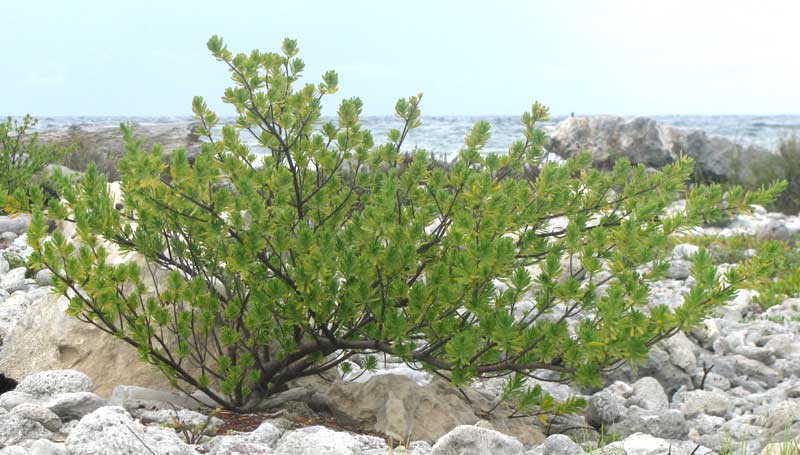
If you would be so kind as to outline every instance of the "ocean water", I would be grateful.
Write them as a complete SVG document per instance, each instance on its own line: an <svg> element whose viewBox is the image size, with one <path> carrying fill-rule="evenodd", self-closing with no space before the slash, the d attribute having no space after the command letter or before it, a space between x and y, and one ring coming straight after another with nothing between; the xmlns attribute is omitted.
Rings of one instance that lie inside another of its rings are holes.
<svg viewBox="0 0 800 455"><path fill-rule="evenodd" d="M686 129L700 129L711 135L721 136L744 145L755 145L773 150L780 141L794 135L800 135L800 115L768 116L750 116L744 115L722 116L671 115L667 116L651 116L660 123ZM423 148L439 156L451 156L460 149L465 135L476 121L481 119L488 120L492 125L492 137L487 147L487 151L505 152L512 141L522 138L522 129L517 116L488 116L482 117L460 116L425 116L421 127L411 132L404 145L405 149ZM87 116L83 117L40 117L37 129L59 129L78 124L86 129L115 126L124 121L139 123L163 123L192 121L192 117L102 117ZM401 121L394 117L362 116L363 126L371 130L377 143L384 142L390 128L401 128ZM541 126L547 130L566 117L555 117ZM244 141L255 146L255 141L247 134L242 134Z"/></svg>

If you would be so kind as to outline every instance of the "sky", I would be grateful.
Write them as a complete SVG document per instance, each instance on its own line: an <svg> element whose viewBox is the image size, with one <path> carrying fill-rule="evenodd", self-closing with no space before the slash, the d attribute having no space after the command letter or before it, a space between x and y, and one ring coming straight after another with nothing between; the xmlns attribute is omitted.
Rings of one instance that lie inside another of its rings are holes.
<svg viewBox="0 0 800 455"><path fill-rule="evenodd" d="M316 82L327 69L338 70L341 91L324 104L324 114L333 114L341 97L359 96L364 102L364 115L391 115L397 98L423 92L422 115L516 115L526 110L535 99L544 102L555 113L638 115L698 114L705 115L752 114L757 115L800 114L799 1L681 0L659 1L629 0L485 1L405 0L401 1L143 0L124 2L113 0L0 0L0 114L48 116L81 115L121 115L140 116L191 115L191 97L201 94L221 116L234 113L219 100L230 79L225 67L210 56L204 44L213 33L223 37L233 52L278 50L283 37L297 38L306 69L304 81Z"/></svg>

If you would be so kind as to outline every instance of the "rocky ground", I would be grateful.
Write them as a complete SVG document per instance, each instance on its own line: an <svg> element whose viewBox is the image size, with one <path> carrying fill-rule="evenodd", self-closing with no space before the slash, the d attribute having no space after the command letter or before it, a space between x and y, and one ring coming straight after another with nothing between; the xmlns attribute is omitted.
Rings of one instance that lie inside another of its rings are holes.
<svg viewBox="0 0 800 455"><path fill-rule="evenodd" d="M689 334L679 334L654 348L646 364L635 371L623 368L613 373L604 389L590 393L560 384L540 383L557 398L583 394L589 403L582 415L558 418L546 425L486 413L503 385L497 380L478 383L466 391L470 404L454 388L390 359L383 359L377 372L361 371L357 357L347 375L306 382L274 400L269 413L247 416L220 413L212 415L195 401L169 390L159 373L140 363L134 350L64 316L64 302L49 294L49 273L26 270L23 260L30 252L25 243L26 218L0 218L0 372L19 381L15 389L0 395L0 455L45 454L181 454L368 455L409 453L419 455L492 454L498 455L603 454L651 455L662 454L779 454L800 439L800 299L791 298L764 311L752 301L756 292L742 291L735 301ZM800 218L756 210L753 215L739 217L725 226L699 229L692 235L745 235L788 239L800 230ZM675 246L669 277L653 287L651 302L678 305L692 284L687 259L698 247L686 242Z"/></svg>

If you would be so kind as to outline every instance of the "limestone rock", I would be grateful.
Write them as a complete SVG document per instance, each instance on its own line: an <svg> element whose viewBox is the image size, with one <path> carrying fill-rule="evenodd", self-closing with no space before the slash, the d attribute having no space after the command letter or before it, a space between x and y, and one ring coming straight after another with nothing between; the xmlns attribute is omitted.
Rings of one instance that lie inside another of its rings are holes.
<svg viewBox="0 0 800 455"><path fill-rule="evenodd" d="M0 455L30 455L30 452L22 446L14 445L10 445L12 446L7 446L0 449Z"/></svg>
<svg viewBox="0 0 800 455"><path fill-rule="evenodd" d="M11 232L19 236L26 232L30 223L30 217L26 214L22 214L11 217L7 216L0 216L0 233Z"/></svg>
<svg viewBox="0 0 800 455"><path fill-rule="evenodd" d="M660 125L653 119L642 117L630 119L603 116L587 118L569 118L557 124L550 135L550 141L547 150L564 158L573 156L584 149L592 152L595 165L605 168L610 168L618 157L627 157L634 163L642 163L651 167L661 167L676 160L679 154L684 153L695 159L696 165L705 177L716 180L732 177L737 170L736 161L756 156L765 150L744 147L724 138L711 137L702 131L682 130L665 125ZM745 169L737 169L743 174L749 172L745 165Z"/></svg>
<svg viewBox="0 0 800 455"><path fill-rule="evenodd" d="M629 413L622 420L607 427L609 431L623 436L627 436L636 433L641 433L648 434L670 439L680 439L685 438L689 430L688 425L682 412L675 409L671 409L664 411L655 412L643 411L637 411L634 406Z"/></svg>
<svg viewBox="0 0 800 455"><path fill-rule="evenodd" d="M588 423L597 428L603 425L607 425L616 422L622 418L626 410L620 397L608 391L604 390L589 397L585 411L585 415Z"/></svg>
<svg viewBox="0 0 800 455"><path fill-rule="evenodd" d="M59 431L62 425L60 418L52 411L40 405L32 403L22 403L11 410L9 414L13 415L17 415L25 419L37 422L50 431L55 432Z"/></svg>
<svg viewBox="0 0 800 455"><path fill-rule="evenodd" d="M142 362L136 350L122 341L110 336L91 326L66 315L67 300L48 293L37 301L33 302L3 343L3 348L0 352L0 370L10 377L21 378L41 371L60 369L74 369L84 372L96 386L96 393L106 397L120 383L155 388L169 389L169 383L157 369Z"/></svg>
<svg viewBox="0 0 800 455"><path fill-rule="evenodd" d="M691 262L684 260L677 259L672 261L666 275L668 278L678 280L686 280L690 275L691 266Z"/></svg>
<svg viewBox="0 0 800 455"><path fill-rule="evenodd" d="M158 455L197 455L197 451L182 441L174 431L156 426L147 427L136 421L121 407L103 407L82 418L66 439L66 447L68 455L84 455L88 454L97 455L146 454L150 450L157 450Z"/></svg>
<svg viewBox="0 0 800 455"><path fill-rule="evenodd" d="M726 417L733 410L733 403L730 397L725 393L718 390L693 390L681 394L679 398L680 408L683 413L688 417L693 417L701 413L714 416Z"/></svg>
<svg viewBox="0 0 800 455"><path fill-rule="evenodd" d="M697 369L697 360L694 351L694 345L682 332L678 332L673 336L664 341L665 348L669 354L670 362L684 371L691 374Z"/></svg>
<svg viewBox="0 0 800 455"><path fill-rule="evenodd" d="M41 397L50 396L62 393L91 392L94 390L94 385L89 377L83 373L79 371L68 369L62 370L51 370L39 372L26 377L20 382L15 391L30 394L37 397Z"/></svg>
<svg viewBox="0 0 800 455"><path fill-rule="evenodd" d="M791 241L791 233L784 222L780 220L773 220L758 228L756 234L756 238L762 241L766 240Z"/></svg>
<svg viewBox="0 0 800 455"><path fill-rule="evenodd" d="M64 420L79 419L88 414L106 405L106 401L94 394L89 392L77 392L73 393L65 393L56 395L45 402L43 405Z"/></svg>
<svg viewBox="0 0 800 455"><path fill-rule="evenodd" d="M76 145L83 156L108 156L110 160L117 161L123 154L125 149L121 131L117 126L88 128L76 125L65 129L44 131L40 135L40 141L64 145ZM177 148L186 148L191 154L199 149L200 142L198 137L193 131L194 124L189 122L176 122L172 123L146 124L134 124L134 136L143 140L143 149L149 150L157 143L163 145L164 151L168 153Z"/></svg>
<svg viewBox="0 0 800 455"><path fill-rule="evenodd" d="M213 432L224 423L221 419L215 417L211 417L194 411L182 409L174 410L169 410L163 409L161 410L144 411L137 416L142 423L147 424L155 423L163 426L172 427L176 425L184 425L196 428L205 427L208 433Z"/></svg>
<svg viewBox="0 0 800 455"><path fill-rule="evenodd" d="M701 249L697 246L692 244L684 243L676 245L673 249L672 256L677 259L689 259L697 253Z"/></svg>
<svg viewBox="0 0 800 455"><path fill-rule="evenodd" d="M13 329L24 314L31 302L27 295L23 292L15 292L4 300L0 299L0 345L6 339L8 335Z"/></svg>
<svg viewBox="0 0 800 455"><path fill-rule="evenodd" d="M273 455L356 455L371 449L385 449L386 445L382 439L376 437L366 436L334 431L320 426L314 426L300 429L286 433L278 442Z"/></svg>
<svg viewBox="0 0 800 455"><path fill-rule="evenodd" d="M29 439L51 438L55 435L40 423L18 414L7 413L0 415L0 447L8 445L13 445Z"/></svg>
<svg viewBox="0 0 800 455"><path fill-rule="evenodd" d="M55 442L45 439L39 439L37 440L30 440L22 443L21 446L27 448L29 455L67 455L65 444Z"/></svg>
<svg viewBox="0 0 800 455"><path fill-rule="evenodd" d="M626 455L666 455L671 452L671 444L663 439L640 433L636 433L628 437L622 441L622 447Z"/></svg>
<svg viewBox="0 0 800 455"><path fill-rule="evenodd" d="M248 454L252 454L269 453L284 433L285 431L268 422L264 422L252 432L216 436L204 444L203 448L211 454L225 455L233 453Z"/></svg>
<svg viewBox="0 0 800 455"><path fill-rule="evenodd" d="M545 441L542 453L544 455L581 455L585 454L583 449L571 439L567 436L562 434L550 435Z"/></svg>
<svg viewBox="0 0 800 455"><path fill-rule="evenodd" d="M326 394L327 404L336 418L342 423L359 426L374 431L386 434L400 441L415 440L435 441L458 425L473 424L479 420L469 405L465 403L456 390L437 383L422 387L408 377L395 375L379 375L362 384L341 382L334 383Z"/></svg>
<svg viewBox="0 0 800 455"><path fill-rule="evenodd" d="M517 440L496 431L468 425L463 425L455 428L436 442L432 449L431 455L482 455L486 454L501 455L523 455L523 445Z"/></svg>
<svg viewBox="0 0 800 455"><path fill-rule="evenodd" d="M10 293L17 291L24 290L27 286L25 279L25 276L27 271L25 267L18 267L7 272L0 280L0 288Z"/></svg>
<svg viewBox="0 0 800 455"><path fill-rule="evenodd" d="M628 400L628 406L635 405L643 409L651 411L662 411L669 408L669 401L665 392L659 381L651 377L645 377L640 379L633 384L633 394Z"/></svg>
<svg viewBox="0 0 800 455"><path fill-rule="evenodd" d="M53 283L53 275L51 271L47 269L43 269L38 271L35 275L34 278L36 282L39 286L51 286Z"/></svg>

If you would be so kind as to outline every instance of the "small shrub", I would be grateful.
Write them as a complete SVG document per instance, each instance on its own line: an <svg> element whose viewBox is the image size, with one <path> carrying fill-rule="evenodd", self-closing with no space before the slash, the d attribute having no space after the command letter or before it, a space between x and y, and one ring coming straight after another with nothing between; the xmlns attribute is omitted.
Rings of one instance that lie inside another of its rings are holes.
<svg viewBox="0 0 800 455"><path fill-rule="evenodd" d="M395 111L399 125L380 146L360 123L362 104L358 97L342 101L335 121L321 119L321 100L338 90L338 74L327 71L318 84L297 85L304 67L294 40L285 40L279 53L232 54L216 36L207 43L212 55L230 70L234 84L222 96L238 113L236 124L223 126L221 138L210 133L219 120L199 96L192 107L208 140L192 162L183 150L175 150L166 164L160 146L147 151L124 124L127 151L119 166L124 197L120 208L115 207L105 178L92 165L76 185L62 185L63 202L51 202L48 216L75 221L80 243L72 244L57 230L48 239L45 213L35 212L29 233L36 263L53 271L56 291L70 298L68 313L138 348L143 359L159 367L177 386L201 389L224 408L241 412L256 409L262 399L286 389L293 380L335 368L356 354L395 356L462 386L477 378L504 376L509 380L502 396L517 407L515 415L574 412L583 402L575 399L561 403L526 380L540 370L555 371L556 380L599 386L602 372L624 361L643 362L651 345L699 322L716 307L731 299L743 278L736 269L727 273L724 286L706 253L696 254L692 271L697 283L680 308L659 307L645 311L650 283L664 275L672 233L769 200L782 185L751 192L733 187L724 200L720 186L698 186L686 192L693 163L685 157L655 173L620 159L610 173L592 169L589 152L557 164L544 159L545 133L535 125L548 118L548 109L537 103L521 117L524 135L502 155L482 152L490 136L490 124L480 120L467 135L456 160L439 167L423 149L405 156L402 146L409 133L421 124L419 95L397 101ZM145 261L121 263L110 260L111 247L138 253ZM241 133L253 135L269 153L257 158L240 140ZM168 278L149 289L146 280L158 268L169 270ZM688 200L684 212L668 214L667 209L679 194ZM597 291L600 272L607 273L605 293ZM656 264L649 273L637 271L646 263Z"/></svg>
<svg viewBox="0 0 800 455"><path fill-rule="evenodd" d="M705 248L709 253L713 262L717 264L723 263L738 264L750 269L746 274L752 278L743 284L743 286L758 292L758 296L753 299L764 309L780 304L787 298L800 296L800 252L796 245L796 238L789 241L761 240L751 235L739 235L730 237L712 236L698 236L684 237L683 241ZM754 250L757 254L751 255Z"/></svg>
<svg viewBox="0 0 800 455"><path fill-rule="evenodd" d="M197 445L209 438L217 435L215 420L221 409L216 408L202 421L197 423L193 423L182 420L177 412L172 416L172 422L164 426L174 429L180 435L187 444L193 445Z"/></svg>
<svg viewBox="0 0 800 455"><path fill-rule="evenodd" d="M800 210L800 138L792 137L781 142L774 153L760 154L758 159L752 163L752 177L745 181L737 182L752 187L756 187L778 179L785 180L788 184L786 190L776 197L773 203L769 204L770 209L796 215Z"/></svg>
<svg viewBox="0 0 800 455"><path fill-rule="evenodd" d="M0 213L18 204L26 205L30 198L31 189L43 184L43 172L48 165L57 161L65 152L62 148L38 142L38 134L32 131L37 121L30 116L25 116L21 121L15 120L10 117L0 123Z"/></svg>
<svg viewBox="0 0 800 455"><path fill-rule="evenodd" d="M92 144L86 144L84 137L71 130L68 138L64 141L70 148L70 152L64 155L60 163L70 169L81 172L85 172L90 165L94 165L100 173L104 174L109 181L117 181L120 177L117 167L120 156L109 150L98 147Z"/></svg>
<svg viewBox="0 0 800 455"><path fill-rule="evenodd" d="M26 277L30 278L34 275L34 271L31 269L29 260L17 254L13 254L8 252L9 251L4 252L0 251L0 255L4 257L8 264L10 269L13 269L22 267L26 268Z"/></svg>

